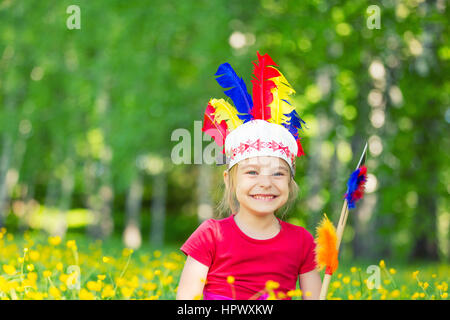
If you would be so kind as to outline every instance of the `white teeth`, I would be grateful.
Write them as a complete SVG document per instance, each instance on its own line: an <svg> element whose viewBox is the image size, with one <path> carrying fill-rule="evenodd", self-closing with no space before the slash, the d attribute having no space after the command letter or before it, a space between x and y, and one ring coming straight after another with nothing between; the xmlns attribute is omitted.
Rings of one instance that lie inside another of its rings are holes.
<svg viewBox="0 0 450 320"><path fill-rule="evenodd" d="M275 198L275 196L252 196L253 198L261 200L267 200Z"/></svg>

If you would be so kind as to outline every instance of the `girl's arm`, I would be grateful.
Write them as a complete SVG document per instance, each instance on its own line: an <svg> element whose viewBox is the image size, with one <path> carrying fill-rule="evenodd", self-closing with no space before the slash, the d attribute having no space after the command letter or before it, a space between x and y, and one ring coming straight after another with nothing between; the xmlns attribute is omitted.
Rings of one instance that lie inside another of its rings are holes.
<svg viewBox="0 0 450 320"><path fill-rule="evenodd" d="M199 262L190 256L188 256L185 263L180 279L177 291L176 300L191 300L202 295L205 282L208 273L209 267Z"/></svg>
<svg viewBox="0 0 450 320"><path fill-rule="evenodd" d="M318 300L319 298L322 284L320 274L315 268L314 270L299 275L299 282L300 288L302 292L302 298L305 300ZM310 292L310 294L306 295L307 292Z"/></svg>

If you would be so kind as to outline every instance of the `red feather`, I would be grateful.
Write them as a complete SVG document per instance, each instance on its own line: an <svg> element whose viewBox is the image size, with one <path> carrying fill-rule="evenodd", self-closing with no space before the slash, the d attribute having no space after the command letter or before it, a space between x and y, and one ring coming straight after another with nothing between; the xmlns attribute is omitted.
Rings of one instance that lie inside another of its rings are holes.
<svg viewBox="0 0 450 320"><path fill-rule="evenodd" d="M296 138L298 139L296 140L298 148L297 157L299 157L303 155L305 155L303 148L300 141L300 138Z"/></svg>
<svg viewBox="0 0 450 320"><path fill-rule="evenodd" d="M211 136L214 140L218 146L224 145L226 136L229 132L228 127L225 120L221 120L220 124L216 122L214 114L216 110L209 102L205 111L202 131ZM221 153L225 153L224 147Z"/></svg>
<svg viewBox="0 0 450 320"><path fill-rule="evenodd" d="M272 103L273 99L272 89L276 87L275 83L269 79L280 76L279 71L269 65L278 66L268 54L261 56L257 51L258 63L252 62L254 66L253 74L255 78L251 80L253 85L253 106L251 113L254 119L270 120L271 116L271 109L269 105Z"/></svg>

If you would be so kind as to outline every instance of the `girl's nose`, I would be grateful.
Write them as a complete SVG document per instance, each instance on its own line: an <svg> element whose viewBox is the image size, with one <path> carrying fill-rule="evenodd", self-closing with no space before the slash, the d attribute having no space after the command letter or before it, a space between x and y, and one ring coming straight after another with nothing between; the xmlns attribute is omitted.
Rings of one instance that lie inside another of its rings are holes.
<svg viewBox="0 0 450 320"><path fill-rule="evenodd" d="M271 183L272 175L266 175L260 174L258 178L259 178L259 184L262 186L267 186L271 185Z"/></svg>

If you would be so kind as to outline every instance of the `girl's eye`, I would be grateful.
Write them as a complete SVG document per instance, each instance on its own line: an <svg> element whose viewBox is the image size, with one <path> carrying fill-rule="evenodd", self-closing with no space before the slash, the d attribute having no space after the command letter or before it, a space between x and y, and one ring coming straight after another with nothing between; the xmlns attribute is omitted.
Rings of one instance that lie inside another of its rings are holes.
<svg viewBox="0 0 450 320"><path fill-rule="evenodd" d="M247 174L258 173L255 171L248 171Z"/></svg>
<svg viewBox="0 0 450 320"><path fill-rule="evenodd" d="M284 176L284 173L280 172L278 172L273 175L277 176Z"/></svg>

